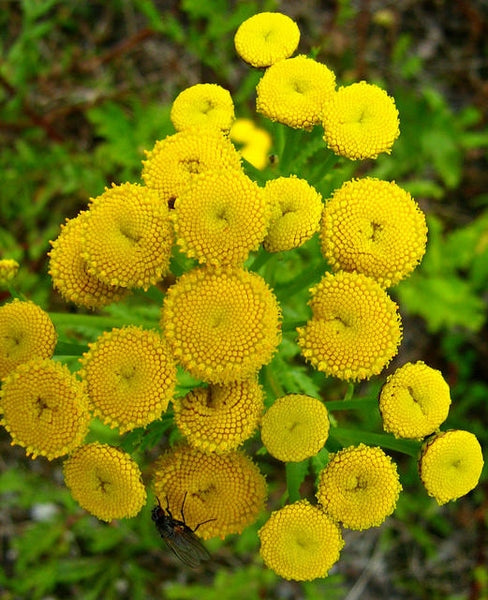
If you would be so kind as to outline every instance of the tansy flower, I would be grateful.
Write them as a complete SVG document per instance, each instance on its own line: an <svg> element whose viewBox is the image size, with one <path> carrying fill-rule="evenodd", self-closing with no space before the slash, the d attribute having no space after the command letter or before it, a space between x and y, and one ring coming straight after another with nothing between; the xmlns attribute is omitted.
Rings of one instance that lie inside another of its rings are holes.
<svg viewBox="0 0 488 600"><path fill-rule="evenodd" d="M0 285L4 285L10 283L14 279L17 274L19 267L19 263L12 259L2 259L0 262Z"/></svg>
<svg viewBox="0 0 488 600"><path fill-rule="evenodd" d="M313 316L304 327L297 328L299 345L303 356L317 369L331 376L346 380L360 380L378 374L396 354L402 335L401 323L397 306L376 281L362 274L341 272L334 275L326 273L318 285L311 289L312 296L309 303L312 309Z"/></svg>
<svg viewBox="0 0 488 600"><path fill-rule="evenodd" d="M378 154L384 152L389 153L394 142L399 135L399 121L394 99L378 86L361 81L341 88L329 97L323 109L322 123L325 131L324 138L329 148L337 154L353 160L371 158L376 158Z"/></svg>
<svg viewBox="0 0 488 600"><path fill-rule="evenodd" d="M120 433L146 425L158 418L167 408L169 401L173 396L176 380L176 367L165 342L158 333L133 326L120 329L114 329L110 332L105 332L93 343L89 344L90 349L80 360L82 367L80 374L87 384L91 407L94 413L113 428L118 426Z"/></svg>
<svg viewBox="0 0 488 600"><path fill-rule="evenodd" d="M428 439L424 444L419 462L419 471L421 479L429 495L435 498L438 504L441 505L458 498L466 494L477 486L484 463L482 449L475 435L467 431L459 430L450 430L438 434Z"/></svg>
<svg viewBox="0 0 488 600"><path fill-rule="evenodd" d="M303 394L290 394L277 399L262 418L261 429L262 442L271 455L284 462L299 462L318 453L325 443L329 432L329 423L327 410L321 401Z"/></svg>
<svg viewBox="0 0 488 600"><path fill-rule="evenodd" d="M158 191L162 200L168 202L171 207L175 200L192 180L199 174L210 170L241 169L241 157L231 141L218 130L210 128L192 128L177 133L157 142L151 152L146 152L147 160L143 161L142 177L148 187Z"/></svg>
<svg viewBox="0 0 488 600"><path fill-rule="evenodd" d="M229 91L216 84L203 83L194 85L182 91L175 99L171 109L170 118L176 130L179 131L194 127L211 127L228 132L234 119L234 105Z"/></svg>
<svg viewBox="0 0 488 600"><path fill-rule="evenodd" d="M198 535L205 539L217 536L223 538L232 533L241 533L244 528L255 522L259 514L263 510L267 492L265 479L255 464L241 451L231 451L224 454L206 453L190 446L180 445L166 452L155 464L154 485L154 492L163 504L166 498L175 519L180 519L182 503L186 493L184 512L186 522L193 530L198 524L210 519L215 519L202 525L198 530Z"/></svg>
<svg viewBox="0 0 488 600"><path fill-rule="evenodd" d="M161 326L176 360L193 376L211 383L228 383L245 379L251 376L270 360L281 339L279 306L274 295L262 277L241 269L220 269L212 270L201 268L186 272L168 291L163 304Z"/></svg>
<svg viewBox="0 0 488 600"><path fill-rule="evenodd" d="M49 359L34 359L20 365L4 379L0 395L0 409L3 414L2 423L12 437L12 442L25 448L27 454L35 458L39 455L45 456L50 460L65 455L81 444L87 432L89 421L88 401L84 385L71 374L67 366Z"/></svg>
<svg viewBox="0 0 488 600"><path fill-rule="evenodd" d="M235 382L224 385L211 385L205 388L198 388L188 393L183 399L173 399L174 412L176 425L185 436L190 444L195 447L207 452L226 452L234 449L251 436L256 429L264 409L263 391L255 377L239 382Z"/></svg>
<svg viewBox="0 0 488 600"><path fill-rule="evenodd" d="M385 431L392 433L397 437L406 438L421 438L431 434L444 422L447 417L451 401L449 388L440 371L434 369L420 361L415 363L408 363L404 365L388 377L381 391L379 399L379 406Z"/></svg>
<svg viewBox="0 0 488 600"><path fill-rule="evenodd" d="M0 378L4 377L20 364L35 358L49 358L53 355L57 340L57 334L49 315L37 305L30 301L22 301L17 298L12 301L0 307Z"/></svg>
<svg viewBox="0 0 488 600"><path fill-rule="evenodd" d="M257 126L251 119L239 118L234 121L231 127L229 134L230 139L236 144L242 157L258 170L263 170L268 164L268 158L272 145L272 140L270 134L265 130Z"/></svg>
<svg viewBox="0 0 488 600"><path fill-rule="evenodd" d="M258 532L260 540L260 554L267 567L273 570L276 574L285 579L299 581L308 581L327 576L329 570L337 561L344 542L338 525L326 514L319 508L310 504L307 500L301 500L273 512L268 520Z"/></svg>
<svg viewBox="0 0 488 600"><path fill-rule="evenodd" d="M198 177L180 194L176 201L172 213L175 226L176 241L186 255L196 259L201 263L207 263L213 265L228 264L238 265L243 263L251 250L256 250L266 234L269 220L269 207L262 189L241 171L235 170L205 172Z"/></svg>
<svg viewBox="0 0 488 600"><path fill-rule="evenodd" d="M411 273L424 255L427 237L427 228L424 215L410 195L395 183L367 177L345 182L326 203L323 213L320 235L322 252L334 271L342 270L360 272L377 280L382 286L387 287L394 285Z"/></svg>
<svg viewBox="0 0 488 600"><path fill-rule="evenodd" d="M101 308L124 297L129 291L125 288L107 284L88 272L86 262L82 255L82 232L87 215L85 210L72 219L67 219L65 224L61 226L61 231L57 238L51 242L52 248L49 253L49 273L52 279L53 285L63 297L67 301L90 309Z"/></svg>
<svg viewBox="0 0 488 600"><path fill-rule="evenodd" d="M335 74L324 65L303 55L279 61L267 69L256 87L257 94L256 105L257 111L273 121L277 121L293 128L301 128L309 130L320 121L324 104L329 100L335 89Z"/></svg>
<svg viewBox="0 0 488 600"><path fill-rule="evenodd" d="M82 255L88 266L88 272L110 285L146 289L161 279L169 271L169 263L173 241L173 234L167 206L161 201L157 192L138 184L126 183L106 190L103 194L92 200L82 230Z"/></svg>
<svg viewBox="0 0 488 600"><path fill-rule="evenodd" d="M297 48L300 37L300 32L296 23L286 15L276 12L261 12L247 19L240 25L235 35L234 42L237 53L244 61L255 67L266 67L282 59L290 57Z"/></svg>
<svg viewBox="0 0 488 600"><path fill-rule="evenodd" d="M320 473L316 497L324 509L333 519L342 522L344 526L351 529L360 530L380 525L394 510L402 487L399 481L396 466L380 447L371 447L362 444L346 448L332 455L329 463Z"/></svg>
<svg viewBox="0 0 488 600"><path fill-rule="evenodd" d="M300 246L312 237L314 233L318 230L323 207L321 195L305 180L293 175L289 177L280 177L266 182L265 193L272 209L270 226L263 246L270 252L278 252L292 249Z"/></svg>
<svg viewBox="0 0 488 600"><path fill-rule="evenodd" d="M103 521L132 517L138 514L146 500L146 492L141 479L141 474L138 466L128 454L114 447L95 442L79 447L64 463L63 469L65 482L75 500L87 511Z"/></svg>

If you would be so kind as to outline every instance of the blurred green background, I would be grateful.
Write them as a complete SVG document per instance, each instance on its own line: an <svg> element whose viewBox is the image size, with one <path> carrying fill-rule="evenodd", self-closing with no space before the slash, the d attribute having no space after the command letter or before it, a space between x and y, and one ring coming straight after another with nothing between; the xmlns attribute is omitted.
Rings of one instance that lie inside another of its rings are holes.
<svg viewBox="0 0 488 600"><path fill-rule="evenodd" d="M393 292L403 318L405 337L396 364L419 359L442 371L452 390L453 405L446 425L475 432L483 447L488 448L488 355L486 310L488 295L488 127L488 8L485 1L382 1L364 0L259 2L128 0L78 2L74 0L0 0L0 173L0 258L15 258L21 265L17 286L28 297L50 311L74 313L53 290L47 272L47 252L64 219L73 216L112 182L139 181L143 152L173 130L169 118L170 103L183 88L200 82L217 83L231 91L238 116L254 116L254 89L260 73L243 64L234 52L233 35L243 19L263 10L280 10L297 21L302 35L298 52L310 53L334 70L340 85L364 79L382 86L394 97L400 113L401 135L390 156L347 165L349 176L369 175L397 181L415 197L429 218L428 252L421 266ZM395 513L382 527L363 532L345 532L346 547L328 579L302 584L283 581L264 568L257 555L257 530L264 519L240 535L207 544L216 559L204 572L183 570L168 554L150 520L150 502L137 518L105 525L81 511L62 484L61 461L28 460L20 447L11 447L8 434L0 428L0 599L119 598L285 599L488 599L488 490L486 470L476 491L440 509L419 484L414 465L398 457L405 492ZM259 465L269 478L272 503L277 507L283 468L264 456ZM365 397L375 397L383 379L358 386ZM331 382L326 390L333 400L344 395L344 384ZM1 289L0 303L10 297Z"/></svg>

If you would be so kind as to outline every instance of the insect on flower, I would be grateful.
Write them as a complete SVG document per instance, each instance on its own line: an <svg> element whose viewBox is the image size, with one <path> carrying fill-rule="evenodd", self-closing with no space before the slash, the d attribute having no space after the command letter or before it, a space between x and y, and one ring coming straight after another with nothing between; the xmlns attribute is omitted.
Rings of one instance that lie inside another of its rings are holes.
<svg viewBox="0 0 488 600"><path fill-rule="evenodd" d="M193 529L186 524L184 514L184 508L187 492L185 492L181 508L182 521L174 518L170 510L168 497L166 495L166 512L162 507L158 497L158 506L154 507L152 511L152 518L160 535L170 549L177 557L182 562L192 568L198 567L202 561L209 560L211 557L207 550L195 534L196 530L202 525L215 520L214 518L201 522Z"/></svg>

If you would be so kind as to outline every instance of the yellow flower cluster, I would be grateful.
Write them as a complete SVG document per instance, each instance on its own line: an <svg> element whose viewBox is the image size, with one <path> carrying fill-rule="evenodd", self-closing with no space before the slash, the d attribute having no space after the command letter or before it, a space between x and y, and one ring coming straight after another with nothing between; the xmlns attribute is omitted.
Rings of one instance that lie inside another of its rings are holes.
<svg viewBox="0 0 488 600"><path fill-rule="evenodd" d="M217 84L197 84L184 90L175 98L171 110L170 117L175 129L179 131L196 127L211 127L228 132L234 119L234 107L232 98L229 92Z"/></svg>
<svg viewBox="0 0 488 600"><path fill-rule="evenodd" d="M419 471L421 479L429 495L435 498L439 505L463 496L476 487L478 483L484 463L482 449L475 435L467 431L459 430L449 430L435 435L427 439L423 446L419 463Z"/></svg>
<svg viewBox="0 0 488 600"><path fill-rule="evenodd" d="M262 189L240 170L229 169L218 171L209 171L202 174L180 194L174 205L173 218L177 243L188 257L195 258L201 263L212 265L222 265L227 264L242 265L251 250L257 250L266 235L269 221L269 207Z"/></svg>
<svg viewBox="0 0 488 600"><path fill-rule="evenodd" d="M277 574L287 580L307 581L326 576L329 570L337 561L344 542L339 528L335 521L318 507L312 505L306 500L301 500L273 512L267 521L258 533L261 543L260 554L265 564Z"/></svg>
<svg viewBox="0 0 488 600"><path fill-rule="evenodd" d="M222 454L206 453L187 445L179 445L169 450L158 459L155 466L153 485L155 494L163 503L166 498L175 518L180 518L178 512L186 495L184 509L186 522L193 529L200 523L213 519L198 529L198 534L205 539L217 536L224 537L233 533L239 533L246 527L255 522L263 508L267 493L265 480L258 468L244 453L236 450Z"/></svg>
<svg viewBox="0 0 488 600"><path fill-rule="evenodd" d="M363 274L340 272L335 275L326 273L318 285L311 289L310 305L314 314L304 327L298 328L298 341L302 354L317 370L344 380L361 380L379 373L395 355L402 336L401 322L396 305L378 283Z"/></svg>
<svg viewBox="0 0 488 600"><path fill-rule="evenodd" d="M91 408L94 414L112 427L118 427L121 434L136 427L142 427L157 419L167 408L169 402L173 395L176 382L176 366L165 342L158 333L132 326L103 333L95 342L89 345L90 349L80 361L82 365L80 375L87 385Z"/></svg>
<svg viewBox="0 0 488 600"><path fill-rule="evenodd" d="M427 236L427 228L424 215L416 203L407 192L394 183L367 177L362 179L354 179L343 184L325 204L321 225L320 236L322 252L334 271L342 270L363 273L377 280L382 286L387 287L394 285L407 276L420 261L425 251Z"/></svg>
<svg viewBox="0 0 488 600"><path fill-rule="evenodd" d="M48 314L32 301L15 300L0 307L0 379L7 375L19 365L35 358L52 358L57 341L57 334L53 324Z"/></svg>
<svg viewBox="0 0 488 600"><path fill-rule="evenodd" d="M98 518L105 521L136 516L146 502L146 493L139 468L133 459L126 453L114 447L104 444L93 442L79 447L64 463L63 469L65 482L75 500L86 510Z"/></svg>
<svg viewBox="0 0 488 600"><path fill-rule="evenodd" d="M198 268L183 274L168 291L163 304L161 326L175 358L190 374L204 381L221 384L246 379L254 374L270 360L281 339L280 310L274 294L263 279L258 275L240 268L214 269Z"/></svg>
<svg viewBox="0 0 488 600"><path fill-rule="evenodd" d="M247 19L239 26L234 39L236 51L243 60L255 67L267 67L292 55L299 43L300 33L298 26L291 18L281 13L261 12Z"/></svg>
<svg viewBox="0 0 488 600"><path fill-rule="evenodd" d="M265 193L271 208L271 217L267 234L263 244L268 252L277 252L289 250L300 246L312 237L314 233L318 231L323 207L321 195L305 180L293 176L287 177L280 177L267 181L265 188Z"/></svg>
<svg viewBox="0 0 488 600"><path fill-rule="evenodd" d="M346 448L332 455L330 461L320 474L317 492L317 499L326 513L336 520L342 522L345 527L352 529L360 530L380 525L394 510L402 487L399 481L396 466L380 447L371 447L361 444Z"/></svg>
<svg viewBox="0 0 488 600"><path fill-rule="evenodd" d="M449 388L440 371L430 367L421 361L414 363L407 363L388 377L381 391L379 399L379 406L385 431L393 433L395 437L419 439L431 434L444 422L447 417L451 401Z"/></svg>
<svg viewBox="0 0 488 600"><path fill-rule="evenodd" d="M186 437L190 445L206 452L225 452L235 449L253 434L257 427L264 409L263 390L255 377L239 382L234 382L224 385L211 385L194 389L183 398L173 400L175 419L176 424L179 429Z"/></svg>
<svg viewBox="0 0 488 600"><path fill-rule="evenodd" d="M264 415L261 424L261 432L262 442L270 454L279 460L286 462L299 462L318 453L325 443L329 432L329 422L327 410L323 403L316 399L302 394L290 394L277 399Z"/></svg>
<svg viewBox="0 0 488 600"><path fill-rule="evenodd" d="M35 458L39 455L44 456L51 460L69 453L81 444L87 432L90 419L88 408L88 400L84 386L69 370L67 366L49 359L38 358L21 364L4 379L0 393L0 411L3 415L1 423L11 435L13 443L25 448L27 454Z"/></svg>

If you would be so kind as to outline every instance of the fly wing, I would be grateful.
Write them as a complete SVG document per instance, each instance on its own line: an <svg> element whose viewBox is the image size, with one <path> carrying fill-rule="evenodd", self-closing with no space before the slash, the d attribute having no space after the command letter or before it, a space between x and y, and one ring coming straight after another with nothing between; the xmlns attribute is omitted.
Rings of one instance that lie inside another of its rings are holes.
<svg viewBox="0 0 488 600"><path fill-rule="evenodd" d="M182 562L192 568L198 567L202 561L210 560L211 556L207 550L198 538L188 526L178 528L174 535L170 536L164 536L163 538L170 549L177 557Z"/></svg>

